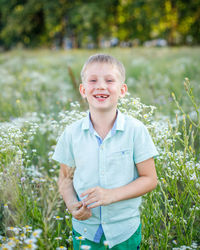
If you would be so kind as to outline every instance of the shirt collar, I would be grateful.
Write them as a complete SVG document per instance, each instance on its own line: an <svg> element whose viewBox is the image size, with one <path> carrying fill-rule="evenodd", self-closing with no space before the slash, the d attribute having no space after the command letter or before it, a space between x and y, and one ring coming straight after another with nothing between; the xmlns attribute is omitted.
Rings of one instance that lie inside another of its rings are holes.
<svg viewBox="0 0 200 250"><path fill-rule="evenodd" d="M119 130L120 131L124 131L124 117L123 113L121 113L118 109L117 111L117 117L111 131L112 135L113 133L114 135L115 131ZM90 113L88 110L87 115L84 119L82 125L82 130L91 130L89 131L94 132L94 130L90 117Z"/></svg>

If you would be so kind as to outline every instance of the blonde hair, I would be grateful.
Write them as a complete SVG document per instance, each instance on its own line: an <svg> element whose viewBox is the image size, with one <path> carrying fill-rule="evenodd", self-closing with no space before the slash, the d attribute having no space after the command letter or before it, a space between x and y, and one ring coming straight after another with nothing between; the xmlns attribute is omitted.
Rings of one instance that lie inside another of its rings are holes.
<svg viewBox="0 0 200 250"><path fill-rule="evenodd" d="M117 67L117 68L119 72L123 83L124 83L125 79L125 70L124 65L115 58L114 57L107 54L96 54L91 56L90 56L83 66L82 70L81 71L81 76L82 82L84 82L85 72L88 66L89 65L95 63L105 63L110 64Z"/></svg>

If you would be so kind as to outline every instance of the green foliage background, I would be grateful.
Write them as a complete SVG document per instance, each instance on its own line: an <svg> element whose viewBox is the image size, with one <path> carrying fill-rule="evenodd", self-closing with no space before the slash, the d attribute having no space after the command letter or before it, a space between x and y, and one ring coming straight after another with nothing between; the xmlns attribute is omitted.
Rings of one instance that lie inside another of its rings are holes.
<svg viewBox="0 0 200 250"><path fill-rule="evenodd" d="M27 47L46 46L52 46L53 43L60 47L64 46L64 38L66 37L70 39L74 48L86 47L91 42L95 47L99 47L101 39L109 39L115 36L119 41L134 42L136 38L142 43L147 40L158 38L163 38L167 40L169 45L182 44L199 44L200 40L200 0L193 0L189 1L183 0L134 0L99 0L95 1L87 0L78 0L74 1L70 0L41 0L14 0L10 1L4 0L0 0L0 45L5 49L9 49L19 45Z"/></svg>

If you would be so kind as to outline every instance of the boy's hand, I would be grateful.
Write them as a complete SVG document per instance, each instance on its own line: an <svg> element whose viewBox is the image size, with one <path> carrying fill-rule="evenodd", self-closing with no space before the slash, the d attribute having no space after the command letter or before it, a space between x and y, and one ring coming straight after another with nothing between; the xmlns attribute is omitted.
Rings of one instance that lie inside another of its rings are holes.
<svg viewBox="0 0 200 250"><path fill-rule="evenodd" d="M76 202L78 203L74 203L72 206L71 211L73 217L78 220L85 220L89 219L92 215L91 209L84 205L83 204L82 202Z"/></svg>
<svg viewBox="0 0 200 250"><path fill-rule="evenodd" d="M94 208L103 205L107 205L112 203L112 193L111 195L112 189L105 189L98 186L97 187L91 188L82 193L80 196L83 197L87 195L87 197L82 201L85 206L89 206L89 209L90 208ZM90 207L89 205L91 204L93 204Z"/></svg>

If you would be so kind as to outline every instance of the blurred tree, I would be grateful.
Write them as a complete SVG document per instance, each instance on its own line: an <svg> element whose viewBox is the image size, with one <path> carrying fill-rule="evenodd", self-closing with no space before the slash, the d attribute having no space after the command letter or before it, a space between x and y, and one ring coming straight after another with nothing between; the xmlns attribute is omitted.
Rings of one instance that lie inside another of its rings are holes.
<svg viewBox="0 0 200 250"><path fill-rule="evenodd" d="M151 7L149 6L149 2L144 0L133 1L129 0L121 0L120 4L118 7L118 36L120 40L128 41L136 38L143 42L148 39L150 38L150 25L152 16L151 15Z"/></svg>
<svg viewBox="0 0 200 250"><path fill-rule="evenodd" d="M169 45L182 44L186 44L189 38L193 43L200 43L200 26L199 22L200 16L200 0L193 0L189 1L183 0L156 0L152 1L151 8L155 10L152 21L151 26L151 33L152 37L159 37L159 36L164 38L168 40Z"/></svg>
<svg viewBox="0 0 200 250"><path fill-rule="evenodd" d="M118 4L118 0L111 0L109 1L105 0L100 1L95 1L97 2L89 1L83 1L78 4L74 7L69 15L69 25L74 32L75 32L77 37L79 41L79 45L86 43L90 44L90 45L95 47L99 47L101 38L110 37L112 26L114 25L113 18L115 14L115 9Z"/></svg>
<svg viewBox="0 0 200 250"><path fill-rule="evenodd" d="M75 1L71 0L56 0L58 1L52 0L43 0L44 5L45 21L47 33L47 37L48 37L50 42L52 43L52 41L56 39L59 47L63 47L64 43L64 39L68 31L69 34L69 32L73 33L73 29L71 32L69 29L69 15L71 11L74 7L76 5L79 3L79 0ZM75 44L74 47L76 47Z"/></svg>
<svg viewBox="0 0 200 250"><path fill-rule="evenodd" d="M0 0L0 45L7 49L11 48L21 43L24 47L41 46L52 46L53 43L60 47L64 46L65 38L70 39L73 47L82 47L88 45L95 47L99 47L101 39L108 39L115 37L121 41L125 41L129 42L136 38L143 42L150 39L163 38L167 40L170 45L181 44L200 44L200 0L190 0L190 2L183 0L109 0L99 0L95 1L87 0L27 0L11 0L13 1Z"/></svg>
<svg viewBox="0 0 200 250"><path fill-rule="evenodd" d="M9 48L14 46L19 43L20 43L26 46L30 45L35 46L44 42L42 38L45 33L45 25L44 18L43 5L41 1L37 0L28 0L30 1L22 0L21 1L15 0L11 1L1 0L0 4L1 8L1 30L0 37L4 42L4 47Z"/></svg>

